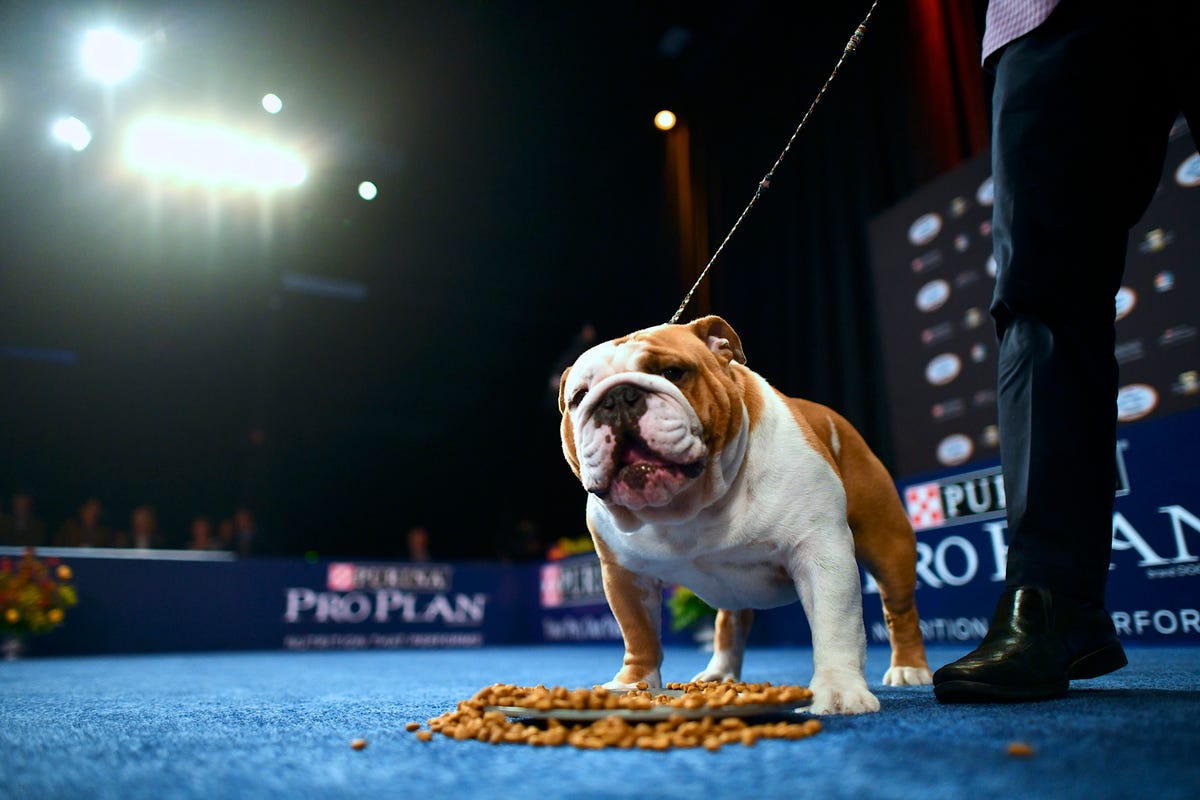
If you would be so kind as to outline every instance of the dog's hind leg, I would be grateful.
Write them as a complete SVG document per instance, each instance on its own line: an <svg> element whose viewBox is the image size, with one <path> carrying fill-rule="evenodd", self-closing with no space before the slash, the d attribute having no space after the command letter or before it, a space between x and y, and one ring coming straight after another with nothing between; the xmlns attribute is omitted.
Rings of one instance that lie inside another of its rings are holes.
<svg viewBox="0 0 1200 800"><path fill-rule="evenodd" d="M872 572L879 586L884 616L888 629L892 649L891 664L881 681L886 685L926 685L933 681L926 659L925 650L911 584L906 586L900 576L888 575L889 570L885 567L881 574Z"/></svg>
<svg viewBox="0 0 1200 800"><path fill-rule="evenodd" d="M753 619L753 609L732 610L720 609L716 617L714 641L714 652L707 667L693 678L694 681L711 681L740 680L746 643Z"/></svg>
<svg viewBox="0 0 1200 800"><path fill-rule="evenodd" d="M878 584L892 650L890 667L882 678L885 685L920 685L932 683L932 678L928 665L914 596L916 577L916 548L915 535L904 516L890 515L887 521L876 519L874 528L866 536L856 532L855 540L858 557ZM886 530L880 530L879 525L886 526Z"/></svg>
<svg viewBox="0 0 1200 800"><path fill-rule="evenodd" d="M845 419L827 409L807 404L807 413L818 419L823 413L830 426L814 425L814 429L834 456L846 487L847 521L853 533L856 556L878 583L892 648L891 666L882 679L885 685L908 685L931 684L932 676L928 667L914 596L916 577L916 537L889 473L859 434Z"/></svg>

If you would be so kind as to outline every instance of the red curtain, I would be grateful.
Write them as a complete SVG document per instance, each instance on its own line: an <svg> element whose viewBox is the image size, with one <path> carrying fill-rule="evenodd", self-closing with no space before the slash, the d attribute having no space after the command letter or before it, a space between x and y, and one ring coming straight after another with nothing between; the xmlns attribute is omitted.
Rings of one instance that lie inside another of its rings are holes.
<svg viewBox="0 0 1200 800"><path fill-rule="evenodd" d="M982 20L973 3L963 0L909 0L915 108L915 123L920 149L926 153L932 170L937 173L944 172L988 147L989 135L984 80L980 65Z"/></svg>

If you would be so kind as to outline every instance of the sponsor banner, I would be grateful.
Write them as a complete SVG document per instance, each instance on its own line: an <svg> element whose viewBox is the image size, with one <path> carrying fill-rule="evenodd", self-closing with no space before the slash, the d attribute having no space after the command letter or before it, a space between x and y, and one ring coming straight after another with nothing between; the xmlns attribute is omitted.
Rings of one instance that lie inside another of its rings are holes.
<svg viewBox="0 0 1200 800"><path fill-rule="evenodd" d="M605 599L599 561L595 555L590 553L570 557L542 565L540 569L540 600L542 609L551 609L584 606L605 605Z"/></svg>
<svg viewBox="0 0 1200 800"><path fill-rule="evenodd" d="M1200 471L1196 466L1196 450L1184 443L1200 442L1200 412L1191 412L1123 427L1115 455L1118 472L1111 532L1113 549L1108 582L1107 605L1119 634L1128 641L1200 642ZM1007 537L1001 468L997 465L962 473L950 472L899 487L918 538L918 602L925 639L931 642L971 642L982 638L1004 583ZM868 638L874 643L888 640L873 581L864 573ZM1069 505L1073 498L1063 497L1058 501Z"/></svg>
<svg viewBox="0 0 1200 800"><path fill-rule="evenodd" d="M540 634L544 642L622 642L621 633L605 599L599 561L593 552L574 556L542 565L539 571L539 618Z"/></svg>
<svg viewBox="0 0 1200 800"><path fill-rule="evenodd" d="M605 598L599 560L594 553L586 553L541 565L539 573L539 624L541 640L548 643L561 642L622 642L622 635ZM665 643L689 643L694 641L692 631L673 631L666 599L673 587L664 586L662 618L662 636Z"/></svg>
<svg viewBox="0 0 1200 800"><path fill-rule="evenodd" d="M498 569L471 565L335 562L317 566L312 578L284 586L281 609L275 604L283 628L281 646L287 649L352 649L414 647L473 647L491 643L507 643L511 637L511 617L496 605L504 593L500 583L506 574Z"/></svg>
<svg viewBox="0 0 1200 800"><path fill-rule="evenodd" d="M49 635L30 639L31 651L38 655L260 649L302 650L461 647L542 641L536 627L536 567L469 564L410 564L357 562L311 563L278 559L219 561L192 558L172 551L142 551L137 558L121 551L107 551L100 557L73 557L68 549L57 554L74 569L80 603L67 613L65 626Z"/></svg>
<svg viewBox="0 0 1200 800"><path fill-rule="evenodd" d="M542 639L547 642L620 642L623 638L605 599L599 561L595 554L589 553L569 557L542 565L539 571L539 625Z"/></svg>

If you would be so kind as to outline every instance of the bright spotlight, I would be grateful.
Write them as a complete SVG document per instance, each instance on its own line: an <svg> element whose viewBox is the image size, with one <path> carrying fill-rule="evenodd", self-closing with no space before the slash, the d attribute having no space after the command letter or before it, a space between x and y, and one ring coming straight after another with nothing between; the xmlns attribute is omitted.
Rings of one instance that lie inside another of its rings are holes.
<svg viewBox="0 0 1200 800"><path fill-rule="evenodd" d="M261 103L264 110L271 114L278 114L282 110L283 104L281 98L277 95L273 93L267 93L262 99Z"/></svg>
<svg viewBox="0 0 1200 800"><path fill-rule="evenodd" d="M186 184L202 184L264 189L295 187L306 179L306 166L294 153L268 142L214 123L195 123L147 116L131 125L126 134L123 151L124 161L132 169L152 176Z"/></svg>
<svg viewBox="0 0 1200 800"><path fill-rule="evenodd" d="M87 125L76 117L71 117L58 120L54 123L51 129L52 134L55 139L67 145L77 152L85 150L92 140L92 135Z"/></svg>
<svg viewBox="0 0 1200 800"><path fill-rule="evenodd" d="M654 124L659 130L666 131L671 130L675 125L677 121L675 113L665 109L658 112L654 118Z"/></svg>
<svg viewBox="0 0 1200 800"><path fill-rule="evenodd" d="M82 61L85 72L94 79L109 85L122 81L136 69L140 58L140 46L136 41L110 28L90 30L85 34L82 51Z"/></svg>
<svg viewBox="0 0 1200 800"><path fill-rule="evenodd" d="M362 181L358 187L358 193L361 198L368 201L375 199L377 197L378 191L377 187L372 181Z"/></svg>

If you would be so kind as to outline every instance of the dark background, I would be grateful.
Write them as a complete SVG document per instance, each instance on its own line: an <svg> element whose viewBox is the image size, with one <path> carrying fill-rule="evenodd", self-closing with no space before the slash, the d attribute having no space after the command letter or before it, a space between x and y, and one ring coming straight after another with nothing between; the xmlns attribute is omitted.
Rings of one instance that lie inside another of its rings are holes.
<svg viewBox="0 0 1200 800"><path fill-rule="evenodd" d="M192 515L226 516L239 503L256 511L274 552L396 556L409 526L427 525L438 557L485 558L506 550L514 525L528 518L546 539L582 534L583 494L561 459L550 378L585 321L605 339L667 320L699 267L736 219L836 61L868 3L801 4L783 14L778 3L293 3L1 3L0 25L0 497L29 490L52 530L89 495L103 499L111 526L124 529L132 506L151 503L170 542L180 543ZM986 147L984 80L977 67L982 3L882 2L856 55L847 62L761 201L728 247L685 319L712 311L726 317L743 337L751 365L785 391L831 404L850 418L889 462L891 449L869 264L866 222L932 176ZM264 201L253 193L155 192L117 167L121 129L146 109L219 112L228 120L292 143L310 156L307 182ZM706 219L701 263L689 263L667 185L667 139L650 121L665 106L686 123L693 198ZM142 70L108 94L81 78L76 51L84 30L106 21L146 40ZM358 302L281 291L280 278L291 271L362 283L368 295ZM63 113L87 118L96 138L81 154L50 141L49 124ZM284 98L283 114L268 118L257 103L270 90ZM381 195L367 204L354 191L363 178L378 183Z"/></svg>

